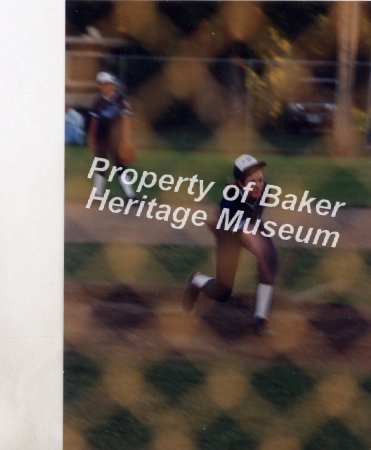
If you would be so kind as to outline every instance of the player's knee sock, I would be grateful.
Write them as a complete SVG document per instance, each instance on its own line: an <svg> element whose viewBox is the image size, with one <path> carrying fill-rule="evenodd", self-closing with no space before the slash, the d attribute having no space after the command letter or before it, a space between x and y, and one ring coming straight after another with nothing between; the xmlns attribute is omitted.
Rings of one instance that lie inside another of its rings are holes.
<svg viewBox="0 0 371 450"><path fill-rule="evenodd" d="M122 179L121 174L117 176L119 177L118 178L119 184L124 194L127 198L131 198L133 199L136 197L135 192L131 184L129 184L127 183L131 181L128 177L126 181L126 175L125 180Z"/></svg>
<svg viewBox="0 0 371 450"><path fill-rule="evenodd" d="M93 178L93 185L96 189L96 195L99 196L103 196L104 194L105 189L106 181L105 177L97 173L94 173Z"/></svg>
<svg viewBox="0 0 371 450"><path fill-rule="evenodd" d="M210 281L212 278L208 276L198 273L193 277L192 284L200 289L206 285L208 281Z"/></svg>
<svg viewBox="0 0 371 450"><path fill-rule="evenodd" d="M259 317L267 320L268 315L269 315L272 298L273 292L273 285L264 284L260 283L257 288L256 297L256 303L255 308L254 317Z"/></svg>

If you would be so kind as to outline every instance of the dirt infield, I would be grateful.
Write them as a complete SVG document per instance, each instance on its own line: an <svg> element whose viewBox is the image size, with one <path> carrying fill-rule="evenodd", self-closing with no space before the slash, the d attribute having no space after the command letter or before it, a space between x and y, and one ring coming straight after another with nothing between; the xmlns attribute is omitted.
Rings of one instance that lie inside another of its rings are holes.
<svg viewBox="0 0 371 450"><path fill-rule="evenodd" d="M192 227L177 231L165 223L93 210L85 210L81 204L68 204L66 210L65 353L65 432L64 439L66 450L136 449L141 450L224 450L231 448L242 450L315 450L332 449L366 450L371 448L369 425L371 418L371 310L369 303L371 264L369 224L371 217L369 210L349 210L332 225L340 232L339 250L290 247L290 243L278 242L282 265L271 316L272 336L258 337L250 330L254 303L254 261L245 261L241 280L235 287L245 293L236 292L226 304L218 304L202 297L191 314L184 314L180 304L185 276L195 266L211 270L214 242L207 229ZM315 221L315 227L327 225Z"/></svg>
<svg viewBox="0 0 371 450"><path fill-rule="evenodd" d="M103 285L67 283L65 289L65 336L67 345L93 345L115 343L133 352L145 353L174 350L192 357L199 355L222 356L224 352L264 360L273 360L278 357L285 356L301 364L332 364L345 367L350 364L361 370L371 370L371 361L369 357L371 346L371 310L357 308L339 303L322 304L311 301L299 302L286 298L275 298L271 321L272 336L256 337L251 330L251 318L254 300L252 295L234 295L226 304L216 304L202 297L194 312L188 316L180 308L181 289L175 286L137 287L122 285Z"/></svg>
<svg viewBox="0 0 371 450"><path fill-rule="evenodd" d="M138 242L144 244L174 243L185 245L213 245L213 237L206 226L198 227L187 225L184 229L178 230L171 227L169 223L152 219L136 217L134 209L129 215L114 214L107 210L100 211L97 204L88 209L80 202L69 202L66 206L65 238L66 242L100 242L104 243L111 242ZM371 224L371 209L349 208L340 211L335 218L324 216L320 217L316 214L300 213L275 208L271 211L266 211L265 220L272 220L279 224L290 223L296 228L300 225L317 229L322 229L339 232L340 236L337 248L348 249L371 249L371 236L369 232ZM209 217L213 217L215 210L215 205L201 205ZM277 238L277 244L283 246L297 245L294 240L284 241ZM306 248L314 248L311 246L306 245ZM194 205L187 205L195 209Z"/></svg>
<svg viewBox="0 0 371 450"><path fill-rule="evenodd" d="M371 416L371 362L369 357L371 345L371 311L356 309L344 304L323 304L312 302L297 302L287 298L276 298L272 318L273 336L261 338L252 334L250 327L253 297L249 295L234 295L228 304L214 304L202 298L193 314L185 316L180 307L181 288L177 286L139 286L66 283L65 296L65 381L64 440L66 450L136 449L141 450L225 450L230 448L241 450L316 450L331 449L368 450L371 446L369 427Z"/></svg>

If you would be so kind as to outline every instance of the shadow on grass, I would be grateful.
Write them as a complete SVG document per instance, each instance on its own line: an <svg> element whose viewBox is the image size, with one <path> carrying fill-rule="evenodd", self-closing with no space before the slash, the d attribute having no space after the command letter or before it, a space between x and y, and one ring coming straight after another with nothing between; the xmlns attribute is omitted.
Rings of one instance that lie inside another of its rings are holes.
<svg viewBox="0 0 371 450"><path fill-rule="evenodd" d="M304 450L321 450L325 449L328 450L365 450L369 447L356 436L345 426L339 421L335 419L332 419L314 433L304 447Z"/></svg>
<svg viewBox="0 0 371 450"><path fill-rule="evenodd" d="M159 361L154 364L146 371L145 376L146 381L149 383L165 396L170 402L177 403L192 389L204 382L205 374L198 367L189 360L181 356L173 356L166 359Z"/></svg>
<svg viewBox="0 0 371 450"><path fill-rule="evenodd" d="M255 373L252 379L252 384L261 397L268 401L279 410L284 410L290 407L313 388L315 383L314 379L305 371L299 367L293 364L290 360L284 358L279 360L275 363L262 370Z"/></svg>
<svg viewBox="0 0 371 450"><path fill-rule="evenodd" d="M222 415L209 425L205 426L199 434L198 441L198 449L203 450L253 450L257 449L257 441L245 431L241 427L236 421L226 415Z"/></svg>
<svg viewBox="0 0 371 450"><path fill-rule="evenodd" d="M87 440L90 446L95 449L100 450L143 450L148 449L151 437L150 431L128 410L124 408L120 408L108 418L107 418L105 422L93 429L89 430L86 434Z"/></svg>
<svg viewBox="0 0 371 450"><path fill-rule="evenodd" d="M71 401L78 397L85 389L95 384L101 376L101 370L98 364L87 357L74 350L68 350L64 356L64 400L67 402Z"/></svg>

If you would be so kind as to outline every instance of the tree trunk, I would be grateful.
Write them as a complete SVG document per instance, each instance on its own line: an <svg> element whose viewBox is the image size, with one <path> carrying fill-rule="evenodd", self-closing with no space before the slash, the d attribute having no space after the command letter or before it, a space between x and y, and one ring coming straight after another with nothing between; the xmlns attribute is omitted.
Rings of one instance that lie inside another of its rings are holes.
<svg viewBox="0 0 371 450"><path fill-rule="evenodd" d="M337 106L334 123L334 153L340 155L348 155L358 153L357 145L352 125L352 102L354 71L354 64L357 54L359 38L359 29L360 3L357 1L353 2L347 1L338 1L336 5L337 21L338 47L338 77Z"/></svg>

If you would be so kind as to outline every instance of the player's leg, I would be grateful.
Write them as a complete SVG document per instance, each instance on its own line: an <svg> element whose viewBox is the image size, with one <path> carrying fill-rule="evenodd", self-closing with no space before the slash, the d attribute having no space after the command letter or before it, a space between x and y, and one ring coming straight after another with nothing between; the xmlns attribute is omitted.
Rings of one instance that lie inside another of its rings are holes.
<svg viewBox="0 0 371 450"><path fill-rule="evenodd" d="M132 183L131 185L132 177L129 175L125 174L125 178L121 176L124 171L127 167L125 166L121 166L119 171L117 173L118 180L120 187L127 199L131 199L135 200L136 199L136 195Z"/></svg>
<svg viewBox="0 0 371 450"><path fill-rule="evenodd" d="M206 296L219 302L227 301L233 289L240 253L241 247L238 236L239 233L234 233L221 231L218 235L217 239L216 256L216 274L215 278L211 279L201 287Z"/></svg>
<svg viewBox="0 0 371 450"><path fill-rule="evenodd" d="M125 174L125 178L121 176L128 167L122 163L120 156L117 151L112 151L114 163L120 169L116 173L117 178L121 189L125 196L129 199L136 199L136 195L132 183L131 185L132 177L133 176Z"/></svg>
<svg viewBox="0 0 371 450"><path fill-rule="evenodd" d="M211 299L221 302L228 300L233 288L239 257L241 246L237 234L221 231L217 235L216 260L216 277L212 278L199 272L191 275L187 278L183 298L183 309L187 311L191 311L198 297L201 292Z"/></svg>
<svg viewBox="0 0 371 450"><path fill-rule="evenodd" d="M106 181L106 172L99 171L99 172L95 171L93 175L93 185L96 189L96 195L99 196L103 196L105 191ZM100 158L107 158L106 143L98 140L96 152L96 156ZM97 162L97 168L100 168L100 163L103 168L105 163L101 162Z"/></svg>
<svg viewBox="0 0 371 450"><path fill-rule="evenodd" d="M241 245L253 254L257 258L258 272L258 284L256 294L256 301L254 315L254 319L255 331L259 332L265 325L269 315L270 311L277 268L277 254L273 243L271 239L263 236L259 232L254 235L252 234L240 233L240 237Z"/></svg>

